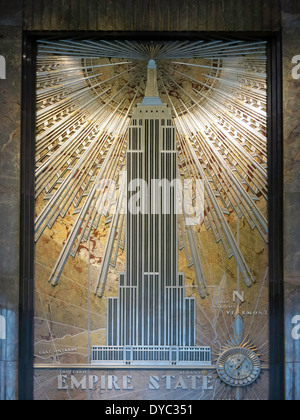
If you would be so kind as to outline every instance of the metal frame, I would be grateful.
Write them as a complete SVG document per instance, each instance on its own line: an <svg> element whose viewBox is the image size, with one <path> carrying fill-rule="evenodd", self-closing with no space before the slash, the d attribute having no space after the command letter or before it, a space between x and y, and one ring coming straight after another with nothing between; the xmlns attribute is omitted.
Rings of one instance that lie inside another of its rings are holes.
<svg viewBox="0 0 300 420"><path fill-rule="evenodd" d="M34 211L35 181L34 177L35 125L35 71L36 41L38 37L53 39L70 37L85 38L93 36L102 39L189 39L234 38L250 40L261 38L269 40L269 101L268 105L269 143L269 181L270 191L269 210L270 244L269 258L270 268L270 400L284 400L285 391L284 382L284 327L283 272L283 152L282 117L282 70L281 33L259 32L261 33L225 32L171 32L128 32L23 32L22 106L21 171L22 180L21 193L20 272L19 354L19 400L33 400L33 341L34 331L33 327L34 319Z"/></svg>
<svg viewBox="0 0 300 420"><path fill-rule="evenodd" d="M19 390L18 395L20 400L33 400L33 345L34 331L33 327L34 321L34 231L35 187L34 171L35 161L35 115L34 111L35 107L35 69L36 44L33 37L24 33L23 40L23 57L22 80L22 118L21 141L21 210L20 255L20 283L19 316Z"/></svg>
<svg viewBox="0 0 300 420"><path fill-rule="evenodd" d="M269 72L268 77L270 81L268 98L269 102L268 125L269 131L268 135L269 147L269 182L270 190L269 194L270 198L269 203L269 221L270 231L269 242L270 246L269 251L270 283L269 282L270 303L270 400L285 400L285 346L284 323L284 284L283 261L283 118L282 75L282 46L281 37L279 34L272 38L269 47Z"/></svg>

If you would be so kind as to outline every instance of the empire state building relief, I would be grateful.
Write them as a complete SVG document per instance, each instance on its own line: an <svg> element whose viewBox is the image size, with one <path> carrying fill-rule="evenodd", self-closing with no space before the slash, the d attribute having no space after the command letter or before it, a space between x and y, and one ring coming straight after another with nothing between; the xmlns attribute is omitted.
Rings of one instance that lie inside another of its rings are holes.
<svg viewBox="0 0 300 420"><path fill-rule="evenodd" d="M268 212L267 69L266 42L220 39L185 41L140 41L84 39L45 39L38 42L36 77L36 207L35 234L36 245L35 302L35 356L36 398L56 387L57 381L53 369L87 369L100 377L112 368L124 378L124 369L141 373L139 383L131 397L155 398L155 386L146 396L142 381L149 369L157 370L150 382L156 383L158 377L172 378L172 371L193 372L206 378L198 382L210 384L204 387L201 399L217 399L225 396L234 399L261 398L268 395L269 359ZM97 397L113 398L116 391L113 386ZM175 397L166 386L166 399Z"/></svg>

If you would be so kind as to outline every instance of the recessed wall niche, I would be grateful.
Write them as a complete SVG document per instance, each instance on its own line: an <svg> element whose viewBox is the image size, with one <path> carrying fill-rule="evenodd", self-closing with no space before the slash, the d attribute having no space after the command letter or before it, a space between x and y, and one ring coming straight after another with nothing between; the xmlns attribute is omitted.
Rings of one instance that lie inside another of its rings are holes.
<svg viewBox="0 0 300 420"><path fill-rule="evenodd" d="M269 399L269 322L268 121L268 44L263 38L250 41L233 39L163 40L108 40L70 39L39 39L36 69L35 268L35 319L34 370L36 399L200 399Z"/></svg>

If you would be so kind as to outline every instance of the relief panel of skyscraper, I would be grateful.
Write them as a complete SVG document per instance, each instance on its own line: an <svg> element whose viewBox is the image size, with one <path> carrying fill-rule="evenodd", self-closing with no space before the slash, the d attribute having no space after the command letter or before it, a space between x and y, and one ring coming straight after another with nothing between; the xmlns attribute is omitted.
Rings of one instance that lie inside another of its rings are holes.
<svg viewBox="0 0 300 420"><path fill-rule="evenodd" d="M57 386L57 372L65 368L59 384L70 388L55 392L59 398L132 399L239 399L268 398L270 365L269 208L268 176L270 165L268 147L268 70L267 42L263 40L216 39L174 40L101 40L87 39L39 39L36 71L36 88L35 289L35 339L34 354L36 397L51 398ZM161 379L153 382L148 377Z"/></svg>
<svg viewBox="0 0 300 420"><path fill-rule="evenodd" d="M156 189L148 188L146 193L141 191L142 202L140 208L148 210L138 212L130 210L130 201L134 199L136 192L132 187L139 179L140 189L144 185L150 186L154 179L161 185L166 181L170 183L178 178L177 171L177 158L176 129L173 125L171 109L160 100L157 87L156 76L156 66L154 60L150 60L148 67L148 78L145 99L133 110L132 123L128 133L127 166L127 199L126 252L126 270L119 277L119 294L117 298L108 298L107 321L107 347L93 347L92 363L163 364L210 364L210 347L196 347L196 303L194 298L186 298L184 273L178 273L178 220L176 208L177 198L176 188L170 188L166 196L164 188Z"/></svg>

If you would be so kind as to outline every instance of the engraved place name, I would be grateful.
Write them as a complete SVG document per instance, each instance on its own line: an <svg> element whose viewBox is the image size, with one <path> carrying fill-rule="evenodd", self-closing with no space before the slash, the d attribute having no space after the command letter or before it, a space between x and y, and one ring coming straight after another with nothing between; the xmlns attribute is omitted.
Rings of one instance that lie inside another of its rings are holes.
<svg viewBox="0 0 300 420"><path fill-rule="evenodd" d="M218 309L226 311L227 316L228 315L235 315L236 311L236 305L232 305L230 302L226 301L222 302L218 302L217 304L211 305L211 308ZM269 314L268 310L262 310L264 311L258 310L244 310L239 313L243 316L268 316Z"/></svg>
<svg viewBox="0 0 300 420"><path fill-rule="evenodd" d="M245 316L268 316L268 314L269 314L267 310L261 311L256 311L258 310L252 311L248 311L244 310L246 311L240 311L240 315ZM235 315L235 311L226 311L227 315Z"/></svg>
<svg viewBox="0 0 300 420"><path fill-rule="evenodd" d="M69 353L73 353L77 352L77 348L73 347L69 348L64 348L52 350L39 351L38 353L39 354L34 356L40 356L53 355Z"/></svg>
<svg viewBox="0 0 300 420"><path fill-rule="evenodd" d="M140 382L144 379L139 376L125 375L121 376L111 375L99 375L85 374L83 375L67 374L58 375L57 380L57 388L59 391L78 390L86 391L87 389L92 391L96 390L103 391L132 391L138 389L149 389L149 391L168 390L179 390L183 391L194 390L209 391L214 389L214 377L207 372L205 375L164 375L162 376L150 375L148 379L145 377L145 383Z"/></svg>

